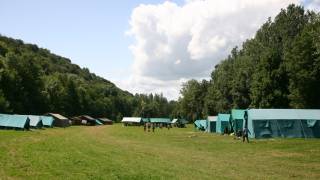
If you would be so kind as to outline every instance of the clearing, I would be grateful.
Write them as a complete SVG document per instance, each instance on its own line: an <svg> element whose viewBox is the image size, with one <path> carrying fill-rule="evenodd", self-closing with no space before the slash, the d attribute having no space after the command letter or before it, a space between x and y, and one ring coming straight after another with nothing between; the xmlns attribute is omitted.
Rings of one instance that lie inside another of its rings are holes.
<svg viewBox="0 0 320 180"><path fill-rule="evenodd" d="M191 125L187 128L182 129L174 128L170 130L157 128L155 133L145 133L142 127L123 127L119 123L111 126L87 127L80 126L29 131L0 130L0 179L134 179L249 179L320 179L320 139L281 139L253 140L249 145L231 137L205 133L195 131Z"/></svg>

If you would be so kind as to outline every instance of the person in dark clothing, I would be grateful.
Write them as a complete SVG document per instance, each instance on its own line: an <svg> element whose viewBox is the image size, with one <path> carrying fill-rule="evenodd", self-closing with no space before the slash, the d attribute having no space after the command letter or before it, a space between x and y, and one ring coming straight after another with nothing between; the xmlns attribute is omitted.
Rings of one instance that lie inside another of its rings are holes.
<svg viewBox="0 0 320 180"><path fill-rule="evenodd" d="M151 124L152 123L147 123L147 128L149 133L150 132Z"/></svg>
<svg viewBox="0 0 320 180"><path fill-rule="evenodd" d="M246 139L249 144L248 134L250 133L251 134L248 128L246 126L243 130L242 137L243 137L243 141L244 143Z"/></svg>
<svg viewBox="0 0 320 180"><path fill-rule="evenodd" d="M152 126L152 130L154 133L155 129L155 124L153 122Z"/></svg>
<svg viewBox="0 0 320 180"><path fill-rule="evenodd" d="M242 133L243 141L244 143L246 139L249 144L248 134L250 133L251 134L248 128L248 113L249 112L245 111L244 116L245 123Z"/></svg>
<svg viewBox="0 0 320 180"><path fill-rule="evenodd" d="M146 132L147 126L146 128L147 124L145 122L144 125L144 132Z"/></svg>
<svg viewBox="0 0 320 180"><path fill-rule="evenodd" d="M225 127L224 130L224 135L228 135L229 133L228 127Z"/></svg>
<svg viewBox="0 0 320 180"><path fill-rule="evenodd" d="M240 130L238 130L236 134L236 136L240 138L242 136L243 132Z"/></svg>

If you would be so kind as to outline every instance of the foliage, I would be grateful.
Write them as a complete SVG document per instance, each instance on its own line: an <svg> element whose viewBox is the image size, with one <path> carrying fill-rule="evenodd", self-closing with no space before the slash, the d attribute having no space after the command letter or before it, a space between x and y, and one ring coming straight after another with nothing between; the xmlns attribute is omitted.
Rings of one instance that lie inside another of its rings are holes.
<svg viewBox="0 0 320 180"><path fill-rule="evenodd" d="M194 118L189 118L188 113L194 112L193 107L186 106L184 102L194 102L197 107L204 107L205 115L215 115L220 112L230 112L230 109L237 108L320 108L320 100L319 96L320 88L320 15L309 11L305 12L302 6L290 5L286 9L282 9L273 21L269 18L267 22L258 30L254 38L246 41L242 44L242 49L234 48L228 58L222 61L215 68L212 73L210 82L207 89L200 92L194 91L192 86L184 86L181 94L182 96L178 103L182 109L176 109L176 111L184 112L189 119L194 120ZM199 93L207 94L201 98L194 99ZM193 80L187 84L194 83Z"/></svg>
<svg viewBox="0 0 320 180"><path fill-rule="evenodd" d="M153 117L168 116L171 112L173 108L172 102L168 102L162 95L133 95L116 87L114 84L90 72L87 68L81 68L73 63L68 59L56 55L45 49L39 48L35 45L22 43L23 41L0 36L0 109L1 113L38 114L42 114L48 112L53 112L60 113L67 116L86 114L96 117L104 116L116 120L120 120L123 116L142 115ZM145 109L141 110L141 105L143 101Z"/></svg>

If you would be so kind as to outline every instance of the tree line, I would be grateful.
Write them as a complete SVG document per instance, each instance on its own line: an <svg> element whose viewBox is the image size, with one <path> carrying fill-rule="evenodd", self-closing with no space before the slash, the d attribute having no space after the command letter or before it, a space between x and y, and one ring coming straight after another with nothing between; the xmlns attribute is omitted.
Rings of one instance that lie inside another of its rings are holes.
<svg viewBox="0 0 320 180"><path fill-rule="evenodd" d="M112 83L92 73L86 68L81 68L77 65L71 63L69 59L50 53L50 51L31 44L27 44L20 40L9 38L4 36L0 36L0 113L35 114L42 114L48 112L54 112L62 114L66 116L72 116L86 114L96 117L107 117L114 120L120 120L124 116L141 116L166 117L171 114L174 102L169 102L166 98L161 95L155 94L146 95L140 94L133 95L126 91L121 90Z"/></svg>
<svg viewBox="0 0 320 180"><path fill-rule="evenodd" d="M185 83L181 90L181 97L178 101L173 114L192 120L205 118L209 115L215 115L218 113L229 113L231 108L306 108L311 109L320 108L320 14L310 11L305 11L303 7L294 5L289 5L286 9L282 9L280 13L272 21L270 17L256 33L254 38L246 40L242 45L242 48L235 47L227 58L222 61L213 70L209 81L204 80L202 81L191 80Z"/></svg>

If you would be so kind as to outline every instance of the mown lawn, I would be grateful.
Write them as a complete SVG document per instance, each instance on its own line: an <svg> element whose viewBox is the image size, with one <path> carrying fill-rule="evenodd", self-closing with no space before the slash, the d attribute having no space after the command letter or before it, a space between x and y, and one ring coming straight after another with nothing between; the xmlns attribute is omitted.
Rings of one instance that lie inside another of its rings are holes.
<svg viewBox="0 0 320 180"><path fill-rule="evenodd" d="M289 139L255 140L249 144L243 143L230 137L193 131L193 127L182 129L156 129L156 133L145 133L142 127L124 127L120 125L93 127L72 127L64 129L59 128L22 132L24 131L0 130L0 179L140 179L249 179L320 179L320 139Z"/></svg>

